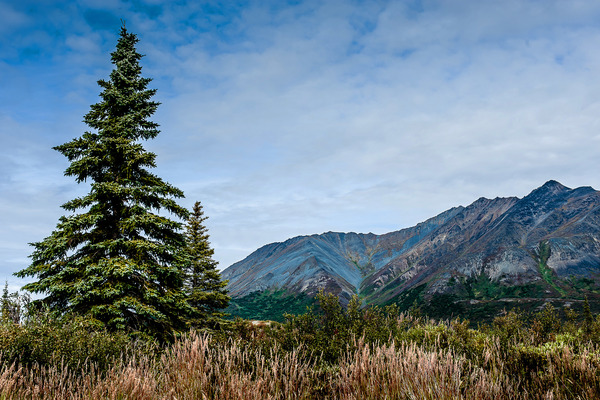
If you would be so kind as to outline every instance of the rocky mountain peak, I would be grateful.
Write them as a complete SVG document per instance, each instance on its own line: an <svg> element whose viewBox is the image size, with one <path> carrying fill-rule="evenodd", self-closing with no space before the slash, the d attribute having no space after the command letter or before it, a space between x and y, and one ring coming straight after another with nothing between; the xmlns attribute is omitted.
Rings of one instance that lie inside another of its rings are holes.
<svg viewBox="0 0 600 400"><path fill-rule="evenodd" d="M532 191L527 197L534 195L537 196L546 196L550 195L551 196L563 194L571 191L571 189L554 180L548 180L545 184L538 188Z"/></svg>
<svg viewBox="0 0 600 400"><path fill-rule="evenodd" d="M222 272L223 279L229 279L229 290L233 297L241 297L253 292L273 288L284 289L292 292L314 294L321 288L347 299L354 294L359 294L367 304L386 304L403 298L404 294L417 290L425 296L441 293L463 296L467 292L475 295L470 282L481 276L504 288L520 285L528 285L556 295L570 289L557 286L558 279L572 275L588 277L597 275L600 279L600 193L589 187L571 189L552 179L522 199L514 197L488 199L482 197L466 207L455 207L412 227L380 235L371 234L330 232L290 239L286 242L265 246ZM538 248L543 244L548 247L549 257L541 263Z"/></svg>

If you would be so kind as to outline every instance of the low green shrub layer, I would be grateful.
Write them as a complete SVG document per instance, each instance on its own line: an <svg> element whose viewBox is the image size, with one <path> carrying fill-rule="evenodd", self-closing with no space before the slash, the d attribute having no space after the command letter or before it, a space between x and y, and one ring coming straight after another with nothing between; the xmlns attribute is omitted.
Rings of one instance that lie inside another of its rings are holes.
<svg viewBox="0 0 600 400"><path fill-rule="evenodd" d="M415 307L410 313L399 312L397 306L361 309L357 297L344 309L333 295L319 294L319 303L301 315L287 315L284 323L250 321L238 319L216 331L188 332L172 343L163 345L101 330L88 321L76 318L55 318L43 313L29 315L19 321L4 319L0 326L0 399L98 398L139 399L161 398L170 399L402 399L409 398L438 399L600 399L600 319L584 305L581 315L569 309L557 310L549 303L538 313L526 314L511 311L474 330L466 320L435 321L421 316Z"/></svg>

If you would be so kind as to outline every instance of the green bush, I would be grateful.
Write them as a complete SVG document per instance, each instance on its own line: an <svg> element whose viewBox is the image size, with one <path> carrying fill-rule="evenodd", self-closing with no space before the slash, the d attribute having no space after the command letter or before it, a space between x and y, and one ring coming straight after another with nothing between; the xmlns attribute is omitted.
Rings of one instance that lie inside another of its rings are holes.
<svg viewBox="0 0 600 400"><path fill-rule="evenodd" d="M354 296L350 301L347 307L343 307L336 296L320 292L317 296L318 306L309 308L305 314L299 315L286 315L287 321L279 335L284 346L289 349L302 345L314 354L319 356L325 363L335 363L343 354L354 349L357 339L361 338L366 344L377 344L388 343L397 337L402 328L398 323L399 314L398 306L394 304L383 308L377 307L362 308L358 296Z"/></svg>
<svg viewBox="0 0 600 400"><path fill-rule="evenodd" d="M9 321L0 322L0 352L2 356L2 362L9 363L17 362L22 365L64 365L70 368L78 369L87 362L91 362L101 370L105 370L116 360L123 356L130 356L134 353L152 354L158 348L156 344L149 342L135 341L123 332L109 332L92 322L81 317L68 315L58 318L48 312L40 311L31 314L20 324Z"/></svg>

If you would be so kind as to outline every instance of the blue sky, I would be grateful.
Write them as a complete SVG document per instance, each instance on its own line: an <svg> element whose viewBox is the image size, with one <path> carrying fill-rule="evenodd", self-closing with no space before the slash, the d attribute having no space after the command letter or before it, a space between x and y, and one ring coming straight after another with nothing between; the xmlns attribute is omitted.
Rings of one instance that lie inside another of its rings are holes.
<svg viewBox="0 0 600 400"><path fill-rule="evenodd" d="M0 3L0 241L0 278L15 289L24 283L11 274L29 265L30 243L47 237L64 211L60 205L89 189L62 175L68 161L51 148L81 135L87 127L80 121L101 92L95 81L107 78L112 67L108 55L114 48L122 18L130 31L139 35L144 76L154 79L150 86L158 90L155 98L162 103L153 119L161 125L162 133L145 147L158 154L156 173L185 192L184 207L200 199L209 218L207 224L220 266L224 268L263 245L298 235L337 231L384 233L413 225L456 205L468 205L479 197L523 196L552 178L570 187L600 185L600 3L594 0L416 1L249 1L231 2L90 0L73 2L6 0Z"/></svg>

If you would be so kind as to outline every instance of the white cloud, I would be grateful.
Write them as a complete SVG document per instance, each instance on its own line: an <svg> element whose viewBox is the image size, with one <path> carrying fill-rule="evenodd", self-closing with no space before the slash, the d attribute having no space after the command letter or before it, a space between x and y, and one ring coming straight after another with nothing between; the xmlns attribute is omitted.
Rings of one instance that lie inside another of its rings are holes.
<svg viewBox="0 0 600 400"><path fill-rule="evenodd" d="M383 232L406 227L458 204L466 205L481 196L522 196L551 178L570 186L590 185L600 189L598 146L599 136L600 84L596 77L599 68L600 6L594 1L566 2L507 1L503 2L422 2L422 8L399 1L355 3L349 1L300 3L296 7L252 1L247 7L207 11L196 4L164 4L159 12L120 3L103 8L127 19L129 29L139 34L145 74L153 78L162 105L155 117L164 132L146 147L158 153L158 174L187 192L186 207L201 199L207 214L210 234L223 268L260 246L296 235L334 230ZM30 36L59 41L53 64L40 76L57 78L54 84L27 74L28 89L47 99L34 101L21 96L19 111L3 99L2 109L8 116L39 111L26 105L50 107L34 124L14 116L20 123L12 129L28 138L21 153L3 153L22 162L13 168L11 184L3 187L4 208L20 209L8 192L56 197L43 183L52 169L65 169L48 147L67 141L84 130L79 121L100 92L94 81L108 76L108 54L115 42L114 32L92 32L77 14L88 8L104 7L91 4L67 11L78 22L59 39L52 39L45 29ZM53 203L29 201L27 206L55 221L60 212ZM47 229L26 218L32 231ZM23 87L21 83L9 86L15 95ZM34 130L49 137L36 142ZM4 71L18 75L11 66L0 67Z"/></svg>

